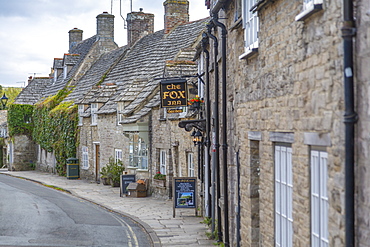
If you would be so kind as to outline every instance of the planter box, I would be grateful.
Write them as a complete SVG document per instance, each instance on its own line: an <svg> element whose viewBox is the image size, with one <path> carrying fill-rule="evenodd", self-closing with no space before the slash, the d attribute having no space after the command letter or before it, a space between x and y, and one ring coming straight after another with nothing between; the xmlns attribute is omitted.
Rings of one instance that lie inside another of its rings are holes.
<svg viewBox="0 0 370 247"><path fill-rule="evenodd" d="M152 181L152 185L156 187L166 187L166 180L157 179L153 179Z"/></svg>
<svg viewBox="0 0 370 247"><path fill-rule="evenodd" d="M127 188L128 192L128 196L131 197L146 197L147 195L146 188L144 184L130 183Z"/></svg>

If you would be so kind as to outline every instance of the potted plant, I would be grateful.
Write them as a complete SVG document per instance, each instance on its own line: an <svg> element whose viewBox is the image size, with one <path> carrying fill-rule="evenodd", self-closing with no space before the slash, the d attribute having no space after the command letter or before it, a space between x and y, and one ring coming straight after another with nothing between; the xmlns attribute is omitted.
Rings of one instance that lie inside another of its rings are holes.
<svg viewBox="0 0 370 247"><path fill-rule="evenodd" d="M202 99L197 95L195 97L189 100L188 101L188 105L189 105L191 109L199 109L202 103L204 103L204 100Z"/></svg>
<svg viewBox="0 0 370 247"><path fill-rule="evenodd" d="M111 183L112 187L119 187L120 185L120 177L125 169L120 160L119 160L112 165L111 176Z"/></svg>
<svg viewBox="0 0 370 247"><path fill-rule="evenodd" d="M107 166L106 166L102 168L100 173L101 177L101 182L102 180L103 185L109 185L110 183L109 184L110 180L109 178L110 168L108 164Z"/></svg>
<svg viewBox="0 0 370 247"><path fill-rule="evenodd" d="M125 169L125 168L122 163L122 161L118 160L116 163L112 157L109 158L109 163L104 167L101 170L101 176L103 184L109 184L113 186L111 187L119 187L120 183L120 177Z"/></svg>

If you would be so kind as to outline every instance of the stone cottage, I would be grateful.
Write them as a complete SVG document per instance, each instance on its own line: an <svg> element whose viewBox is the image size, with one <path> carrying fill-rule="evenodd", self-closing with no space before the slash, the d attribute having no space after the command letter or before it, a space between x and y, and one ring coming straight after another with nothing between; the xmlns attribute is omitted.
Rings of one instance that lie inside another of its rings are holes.
<svg viewBox="0 0 370 247"><path fill-rule="evenodd" d="M177 126L180 119L191 117L186 107L179 109L180 113L169 113L160 107L160 100L159 89L160 81L165 79L186 77L190 88L198 83L197 74L198 70L197 63L193 61L197 47L201 38L201 33L204 27L205 20L188 22L188 14L180 18L175 24L173 17L164 30L153 32L153 15L141 12L128 13L128 35L130 41L127 47L122 47L120 52L115 50L105 55L112 61L97 61L77 85L76 89L66 100L75 97L80 110L80 143L79 156L81 163L81 177L100 180L99 170L108 163L109 158L121 160L126 168L126 173L135 174L137 179L152 179L157 172L167 175L165 182L160 185L152 184L151 190L156 195L167 198L172 197L171 182L173 176L195 176L196 151L189 134L185 132ZM165 1L165 19L176 15L168 5L174 6L171 1ZM184 1L174 10L183 13L188 13L188 2ZM77 99L84 92L78 93L87 85L96 85L81 98ZM104 72L94 68L101 65L105 66L110 65ZM131 33L131 27L135 27L135 32ZM138 33L138 27L143 28ZM113 56L116 51L118 57ZM193 89L192 94L197 94Z"/></svg>
<svg viewBox="0 0 370 247"><path fill-rule="evenodd" d="M209 57L210 66L205 68L210 84L210 102L219 106L213 106L209 112L213 126L207 137L214 140L213 160L219 161L214 182L220 184L212 201L212 213L219 230L217 237L228 246L366 246L369 242L369 208L367 196L369 141L367 133L369 71L365 69L369 56L369 44L368 37L370 4L365 1L343 1L295 1L214 0L205 2L213 15L204 35L206 48L201 56ZM221 111L221 120L217 117Z"/></svg>
<svg viewBox="0 0 370 247"><path fill-rule="evenodd" d="M194 97L198 92L197 88L201 86L201 70L194 59L201 40L201 35L205 25L205 20L189 22L188 1L174 1L168 0L164 2L165 16L165 29L154 33L154 15L142 11L129 13L127 17L128 37L128 45L118 48L114 41L114 16L105 12L97 16L97 34L85 40L82 39L82 30L75 28L69 31L69 51L61 58L55 58L49 79L42 85L34 79L17 98L15 104L35 104L57 94L62 90L68 89L68 94L61 104L72 102L78 106L78 139L77 156L80 166L80 178L99 181L101 169L112 159L122 161L128 174L135 174L137 179L152 179L155 173L160 172L167 177L161 184L155 184L152 180L151 193L166 198L172 197L171 183L174 176L196 177L198 172L198 152L191 139L190 133L178 127L180 119L193 119L197 112L188 111L187 107L178 107L174 109L161 109L159 90L161 80L185 78L190 89L190 97ZM37 159L37 169L55 172L57 163L54 153L41 148L33 143L35 159Z"/></svg>
<svg viewBox="0 0 370 247"><path fill-rule="evenodd" d="M79 80L101 55L118 47L114 41L114 16L105 12L97 16L97 34L85 40L82 39L82 30L75 28L69 31L69 53L64 54L63 58L55 58L53 64L52 70L50 74L50 78L34 78L30 80L27 86L16 98L14 104L19 104L34 105L50 96L56 95L58 91L66 87L74 87ZM37 169L55 172L56 162L54 154L43 149L32 140L30 136L22 135L15 135L12 144L12 170L18 170L27 169L29 163L37 163Z"/></svg>

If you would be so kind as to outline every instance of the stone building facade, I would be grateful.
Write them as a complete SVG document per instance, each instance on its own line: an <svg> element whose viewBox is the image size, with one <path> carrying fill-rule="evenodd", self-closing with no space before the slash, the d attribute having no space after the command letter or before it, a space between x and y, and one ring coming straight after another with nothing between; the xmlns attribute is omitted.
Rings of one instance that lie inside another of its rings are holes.
<svg viewBox="0 0 370 247"><path fill-rule="evenodd" d="M219 110L226 101L227 122L220 121L220 144L227 147L227 156L220 151L221 171L224 157L227 158L227 186L221 188L221 208L222 240L231 246L317 246L321 243L330 246L343 246L345 242L345 153L345 125L343 121L344 106L343 69L343 39L340 35L343 21L341 1L243 1L209 1L212 18L208 27L208 39L211 65L208 69L211 82L211 103L215 102L214 83L219 83L220 88L219 99ZM366 245L368 229L364 226L368 223L366 204L366 162L368 141L365 128L368 117L366 111L368 76L363 67L368 59L368 40L366 36L369 5L363 1L356 1L358 26L356 69L358 84L359 129L356 161L359 177L357 187L357 213L356 240L358 246ZM226 51L223 57L223 33L218 21L226 27ZM223 66L226 66L226 95L222 94ZM219 81L215 82L216 62L219 68ZM222 135L226 125L227 139L223 140ZM216 36L218 43L216 50L212 36ZM219 182L226 183L222 172ZM210 115L215 119L215 112L213 107ZM215 51L219 54L215 60Z"/></svg>
<svg viewBox="0 0 370 247"><path fill-rule="evenodd" d="M370 29L370 3L367 1L356 1L356 37L355 50L356 83L356 87L355 91L356 95L356 108L358 115L358 122L356 126L357 135L355 140L356 152L356 175L355 179L356 183L356 190L357 194L356 199L356 244L359 246L366 246L370 242L369 213L370 204L369 201L369 157L369 146L370 141L369 136L369 124L370 120L369 115L369 98L370 72L367 65L369 64L370 56L370 41L369 37Z"/></svg>

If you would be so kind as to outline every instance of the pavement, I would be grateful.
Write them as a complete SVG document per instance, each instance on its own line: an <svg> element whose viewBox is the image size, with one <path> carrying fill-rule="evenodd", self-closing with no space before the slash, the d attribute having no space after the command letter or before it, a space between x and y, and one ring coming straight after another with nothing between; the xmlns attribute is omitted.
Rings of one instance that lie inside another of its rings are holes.
<svg viewBox="0 0 370 247"><path fill-rule="evenodd" d="M154 243L154 247L167 246L175 247L188 246L214 246L215 241L209 240L205 233L208 231L208 227L202 223L203 218L195 215L194 209L176 209L176 215L173 219L173 204L172 200L166 200L149 197L134 198L124 196L120 198L120 188L108 186L87 180L73 179L69 179L53 174L37 171L9 171L6 169L0 169L0 173L16 177L20 177L46 185L52 185L63 189L75 196L99 205L107 209L126 216L132 219L143 226L144 229L148 232Z"/></svg>

